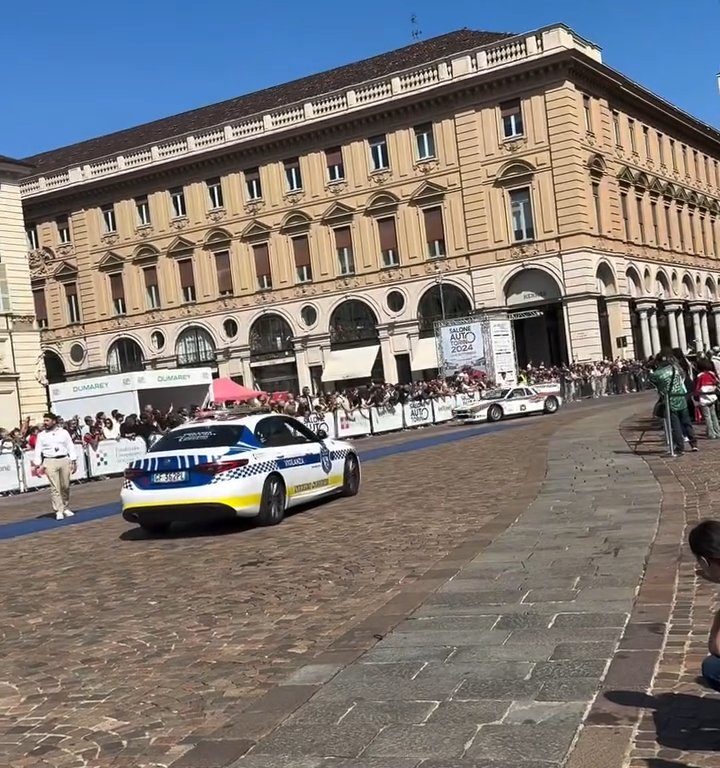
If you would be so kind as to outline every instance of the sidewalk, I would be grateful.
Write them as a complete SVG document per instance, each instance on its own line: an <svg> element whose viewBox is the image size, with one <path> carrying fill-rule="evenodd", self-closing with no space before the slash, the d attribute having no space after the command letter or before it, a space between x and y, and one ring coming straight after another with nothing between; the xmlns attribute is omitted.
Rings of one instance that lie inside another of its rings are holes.
<svg viewBox="0 0 720 768"><path fill-rule="evenodd" d="M438 589L408 618L402 621L370 651L345 668L343 656L303 667L273 693L293 715L274 728L270 717L263 736L267 704L248 710L225 736L246 742L247 754L232 764L236 768L391 768L463 768L551 768L565 761L586 713L605 676L604 686L627 687L646 672L653 659L635 642L620 654L615 652L631 612L658 520L661 490L644 460L631 452L618 431L621 422L638 410L638 403L626 403L612 413L592 414L558 430L549 451L546 477L539 494L513 526L501 533L461 570L450 561L436 575ZM624 729L600 727L584 730L569 764L574 768L619 767L629 734ZM180 768L222 766L220 741L191 748L174 766ZM646 627L633 623L626 628L629 638L644 637Z"/></svg>

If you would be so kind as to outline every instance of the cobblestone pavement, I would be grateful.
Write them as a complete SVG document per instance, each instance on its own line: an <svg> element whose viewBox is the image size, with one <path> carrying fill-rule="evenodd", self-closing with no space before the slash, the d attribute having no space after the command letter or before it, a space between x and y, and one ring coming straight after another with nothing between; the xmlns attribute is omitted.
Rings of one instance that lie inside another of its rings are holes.
<svg viewBox="0 0 720 768"><path fill-rule="evenodd" d="M279 688L275 698L294 697L293 714L275 727L258 728L256 716L271 716L271 706L251 708L246 721L237 721L230 733L247 752L232 768L385 768L451 768L550 768L564 763L570 751L569 767L621 766L627 746L626 733L599 726L578 730L599 687L633 686L653 662L643 642L652 631L635 617L628 623L660 516L660 487L643 460L628 449L619 432L620 421L637 409L638 403L593 414L560 426L548 448L546 476L534 501L510 528L496 527L485 547L463 565L459 556L433 572L434 589L413 614L401 621L375 647L348 666L322 659L303 666ZM223 741L200 743L177 763L184 768L200 766Z"/></svg>
<svg viewBox="0 0 720 768"><path fill-rule="evenodd" d="M276 529L237 525L212 530L190 529L165 539L147 539L116 517L0 542L0 572L4 595L0 608L0 765L63 768L147 767L212 768L230 764L314 692L318 682L354 660L405 617L526 509L543 481L548 440L557 429L588 430L571 410L503 431L368 463L360 496L334 501L290 517ZM489 611L506 617L491 631L486 617L477 618L477 601L467 619L463 593L443 592L437 615L415 618L375 653L394 658L393 642L409 631L416 658L381 667L398 677L394 699L413 691L408 679L425 660L431 668L419 685L429 684L443 646L464 646L453 659L452 675L482 687L481 675L463 676L478 649L476 619L495 637L515 635L508 648L487 654L494 680L517 676L502 666L502 655L528 642L540 649L532 619L513 619L535 609L520 603L521 591L532 581L542 600L561 599L546 590L578 587L586 606L614 617L618 627L600 631L556 626L549 631L548 644L559 637L615 637L626 609L626 585L617 601L593 597L594 571L588 568L589 549L562 564L567 552L545 550L564 529L579 539L595 512L577 511L559 473L557 491L563 511L551 535L537 531L542 515L522 527L521 542L497 545L490 567L479 567L466 586L491 603L509 598L510 608ZM343 729L329 728L328 733L358 747L372 729L361 705ZM629 571L640 544L619 545L625 534L635 535L635 525L615 520L619 560ZM532 697L547 689L556 674L553 666L518 685ZM436 731L459 718L451 704L435 716ZM568 455L586 450L572 434L561 439ZM618 414L619 402L591 406L586 413ZM495 689L471 690L479 713ZM574 722L578 712L571 705L562 710L561 723ZM619 411L638 408L643 398L625 401ZM579 569L589 577L580 588L575 580ZM334 686L352 682L353 667ZM424 708L411 705L401 723ZM608 479L601 474L589 484L596 489ZM277 686L295 672L295 686ZM592 651L600 659L608 646L601 643ZM373 723L386 724L381 706ZM424 640L419 642L416 621L422 621ZM329 697L329 713L337 710L337 700ZM598 672L595 663L580 680ZM621 473L631 457L617 461ZM384 736L374 748L382 755Z"/></svg>

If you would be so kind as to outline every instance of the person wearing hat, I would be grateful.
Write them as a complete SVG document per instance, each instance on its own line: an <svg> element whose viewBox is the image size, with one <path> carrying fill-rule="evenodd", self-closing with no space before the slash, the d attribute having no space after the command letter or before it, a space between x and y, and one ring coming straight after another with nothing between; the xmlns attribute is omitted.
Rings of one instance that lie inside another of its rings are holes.
<svg viewBox="0 0 720 768"><path fill-rule="evenodd" d="M46 476L50 485L52 505L57 521L74 515L69 508L71 475L77 470L77 455L75 446L68 432L58 424L58 417L51 413L45 413L43 423L44 430L39 434L37 439L32 463L38 474Z"/></svg>

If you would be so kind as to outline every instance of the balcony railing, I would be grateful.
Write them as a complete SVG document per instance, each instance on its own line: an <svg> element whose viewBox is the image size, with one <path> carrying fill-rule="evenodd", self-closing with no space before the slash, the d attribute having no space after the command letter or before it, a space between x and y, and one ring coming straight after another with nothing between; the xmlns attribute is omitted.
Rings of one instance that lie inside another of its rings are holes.
<svg viewBox="0 0 720 768"><path fill-rule="evenodd" d="M337 346L359 344L369 342L376 342L378 338L378 333L375 325L344 325L340 324L335 326L330 329L330 339L331 345Z"/></svg>
<svg viewBox="0 0 720 768"><path fill-rule="evenodd" d="M291 357L295 355L292 338L270 337L251 337L250 342L250 355L252 360L259 360L286 357Z"/></svg>
<svg viewBox="0 0 720 768"><path fill-rule="evenodd" d="M345 114L350 115L369 106L391 101L410 93L424 92L485 73L509 67L521 62L555 54L562 50L576 50L596 61L601 61L600 49L563 25L556 25L473 49L357 85L350 89L323 94L307 102L285 105L273 111L251 115L239 121L209 127L198 133L176 137L160 143L132 148L121 154L96 158L84 165L54 169L50 175L30 177L20 184L23 197L33 197L58 188L81 185L101 177L111 177L206 152L221 146L229 146L325 120Z"/></svg>
<svg viewBox="0 0 720 768"><path fill-rule="evenodd" d="M185 367L200 366L210 364L215 364L217 356L215 349L211 351L200 351L189 353L181 353L176 356L176 362L179 367Z"/></svg>

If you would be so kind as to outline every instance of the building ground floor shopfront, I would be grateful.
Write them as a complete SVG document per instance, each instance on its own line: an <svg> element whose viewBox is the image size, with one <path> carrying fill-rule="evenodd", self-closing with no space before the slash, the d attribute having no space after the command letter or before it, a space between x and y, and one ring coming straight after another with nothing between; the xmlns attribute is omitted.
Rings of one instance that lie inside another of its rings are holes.
<svg viewBox="0 0 720 768"><path fill-rule="evenodd" d="M423 276L293 300L252 309L235 310L208 304L198 316L149 324L139 315L137 326L99 335L86 326L84 337L54 341L49 331L44 341L46 365L50 381L149 368L179 368L211 365L217 374L269 391L330 390L372 380L407 382L434 376L438 365L434 334L434 322L489 311L507 311L512 316L518 365L550 365L603 359L648 357L668 345L688 351L718 344L720 304L717 299L720 272L648 262L594 251L584 250L460 270L444 269L446 263L433 264Z"/></svg>

